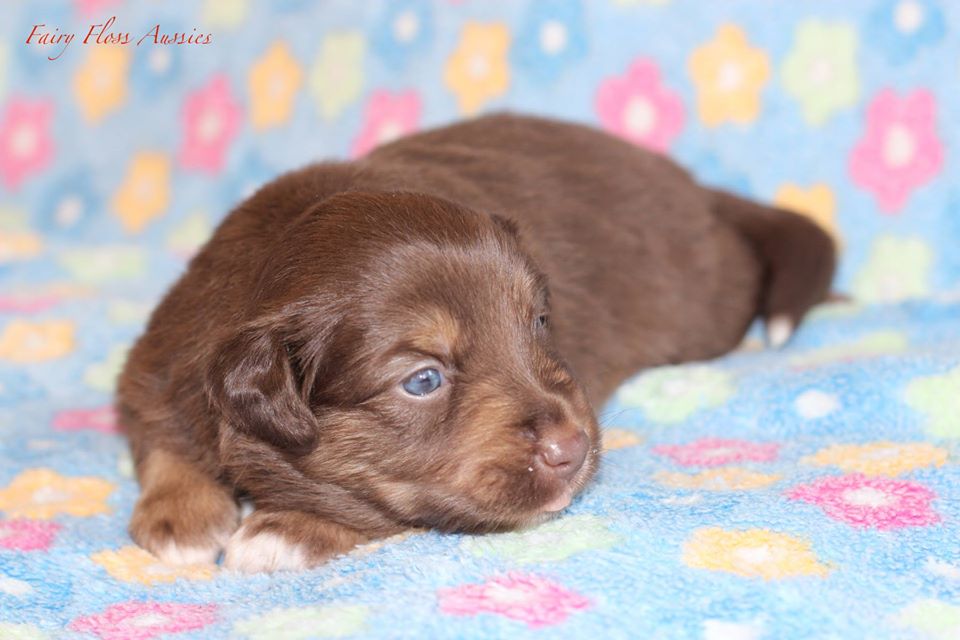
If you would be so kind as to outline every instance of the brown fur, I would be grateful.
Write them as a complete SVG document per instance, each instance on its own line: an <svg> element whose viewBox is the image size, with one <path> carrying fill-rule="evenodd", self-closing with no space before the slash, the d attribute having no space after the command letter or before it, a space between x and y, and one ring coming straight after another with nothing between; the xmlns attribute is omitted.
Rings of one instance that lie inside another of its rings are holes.
<svg viewBox="0 0 960 640"><path fill-rule="evenodd" d="M735 347L756 314L787 313L794 321L825 295L833 269L834 249L826 234L803 218L701 188L671 161L588 128L533 118L497 115L419 134L380 148L357 162L318 164L274 180L231 213L156 310L121 375L118 403L144 491L130 527L136 541L152 551L167 541L216 538L223 523L235 517L232 495L250 495L259 513L246 530L268 526L307 543L316 562L362 541L417 525L461 532L514 528L544 518L542 506L566 490L579 491L598 466L599 436L594 411L625 378L645 367L715 357ZM544 471L537 458L546 432L573 433L583 429L591 445L583 468L567 483ZM398 388L403 377L427 361L442 369L450 382L426 398L411 400ZM166 508L175 495L180 510Z"/></svg>

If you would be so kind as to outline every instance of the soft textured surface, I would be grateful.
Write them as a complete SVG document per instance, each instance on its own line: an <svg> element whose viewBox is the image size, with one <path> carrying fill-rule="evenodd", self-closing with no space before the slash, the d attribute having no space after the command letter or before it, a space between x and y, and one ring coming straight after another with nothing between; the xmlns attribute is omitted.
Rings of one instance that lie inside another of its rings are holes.
<svg viewBox="0 0 960 640"><path fill-rule="evenodd" d="M960 257L960 196L956 155L960 148L960 5L945 0L784 2L595 1L455 2L254 2L146 3L128 8L103 0L4 4L0 34L0 637L214 637L295 638L339 636L437 637L960 638ZM763 351L754 336L744 350L715 362L649 371L626 384L603 413L607 453L600 477L563 517L532 532L487 537L417 534L370 545L311 573L241 578L208 566L166 568L132 545L124 530L138 490L109 406L115 374L152 305L231 203L274 174L316 158L353 156L396 134L498 107L547 113L595 124L678 157L706 181L801 209L834 231L845 250L837 285L858 302L820 309L783 352ZM158 21L162 30L213 33L209 46L134 46ZM88 28L114 15L133 41L122 48L79 44ZM65 51L23 44L34 23L79 35Z"/></svg>

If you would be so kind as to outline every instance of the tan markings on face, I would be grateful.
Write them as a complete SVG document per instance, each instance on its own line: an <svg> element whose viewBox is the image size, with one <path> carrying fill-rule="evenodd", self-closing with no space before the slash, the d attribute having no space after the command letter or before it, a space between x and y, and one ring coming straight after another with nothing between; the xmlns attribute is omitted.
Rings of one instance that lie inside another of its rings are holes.
<svg viewBox="0 0 960 640"><path fill-rule="evenodd" d="M492 504L503 498L505 493L517 480L516 474L521 473L527 468L534 450L534 441L524 437L519 424L522 420L516 401L492 385L477 382L471 390L471 397L467 404L476 408L463 418L464 427L458 434L452 458L457 461L451 483L456 490L474 496L478 502Z"/></svg>
<svg viewBox="0 0 960 640"><path fill-rule="evenodd" d="M453 352L458 341L460 333L458 324L455 318L445 310L439 307L429 307L416 313L411 320L411 328L405 339L410 347L423 352L441 355L448 358Z"/></svg>

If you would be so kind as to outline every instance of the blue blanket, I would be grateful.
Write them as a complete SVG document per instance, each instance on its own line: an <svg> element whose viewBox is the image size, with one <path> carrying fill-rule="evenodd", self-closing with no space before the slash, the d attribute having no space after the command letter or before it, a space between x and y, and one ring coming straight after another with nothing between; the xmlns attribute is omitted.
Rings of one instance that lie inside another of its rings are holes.
<svg viewBox="0 0 960 640"><path fill-rule="evenodd" d="M804 2L650 0L482 2L283 2L115 3L108 0L5 4L0 22L0 638L197 638L428 637L897 638L960 638L960 174L959 5L943 0ZM827 227L844 249L836 286L854 299L818 308L783 351L765 350L756 326L740 350L716 361L645 371L624 385L601 413L606 453L598 479L562 516L533 530L485 537L413 532L364 546L311 572L240 577L210 565L167 567L132 544L125 530L138 489L110 404L116 374L154 303L231 205L276 173L322 157L354 157L404 132L504 107L579 120L672 155L707 182L797 209Z"/></svg>

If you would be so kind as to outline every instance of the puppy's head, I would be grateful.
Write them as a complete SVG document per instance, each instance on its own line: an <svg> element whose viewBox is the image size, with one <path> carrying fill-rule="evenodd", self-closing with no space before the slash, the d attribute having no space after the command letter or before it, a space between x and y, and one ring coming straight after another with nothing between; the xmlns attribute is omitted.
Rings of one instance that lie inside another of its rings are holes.
<svg viewBox="0 0 960 640"><path fill-rule="evenodd" d="M400 523L464 531L498 530L526 524L565 507L596 470L599 445L597 423L584 393L552 346L547 282L521 248L515 227L507 221L424 195L349 193L330 198L292 224L274 248L251 296L249 317L220 345L208 371L208 389L229 430L270 449L270 457L294 468L302 481L332 488ZM329 512L332 505L317 505L320 511Z"/></svg>

